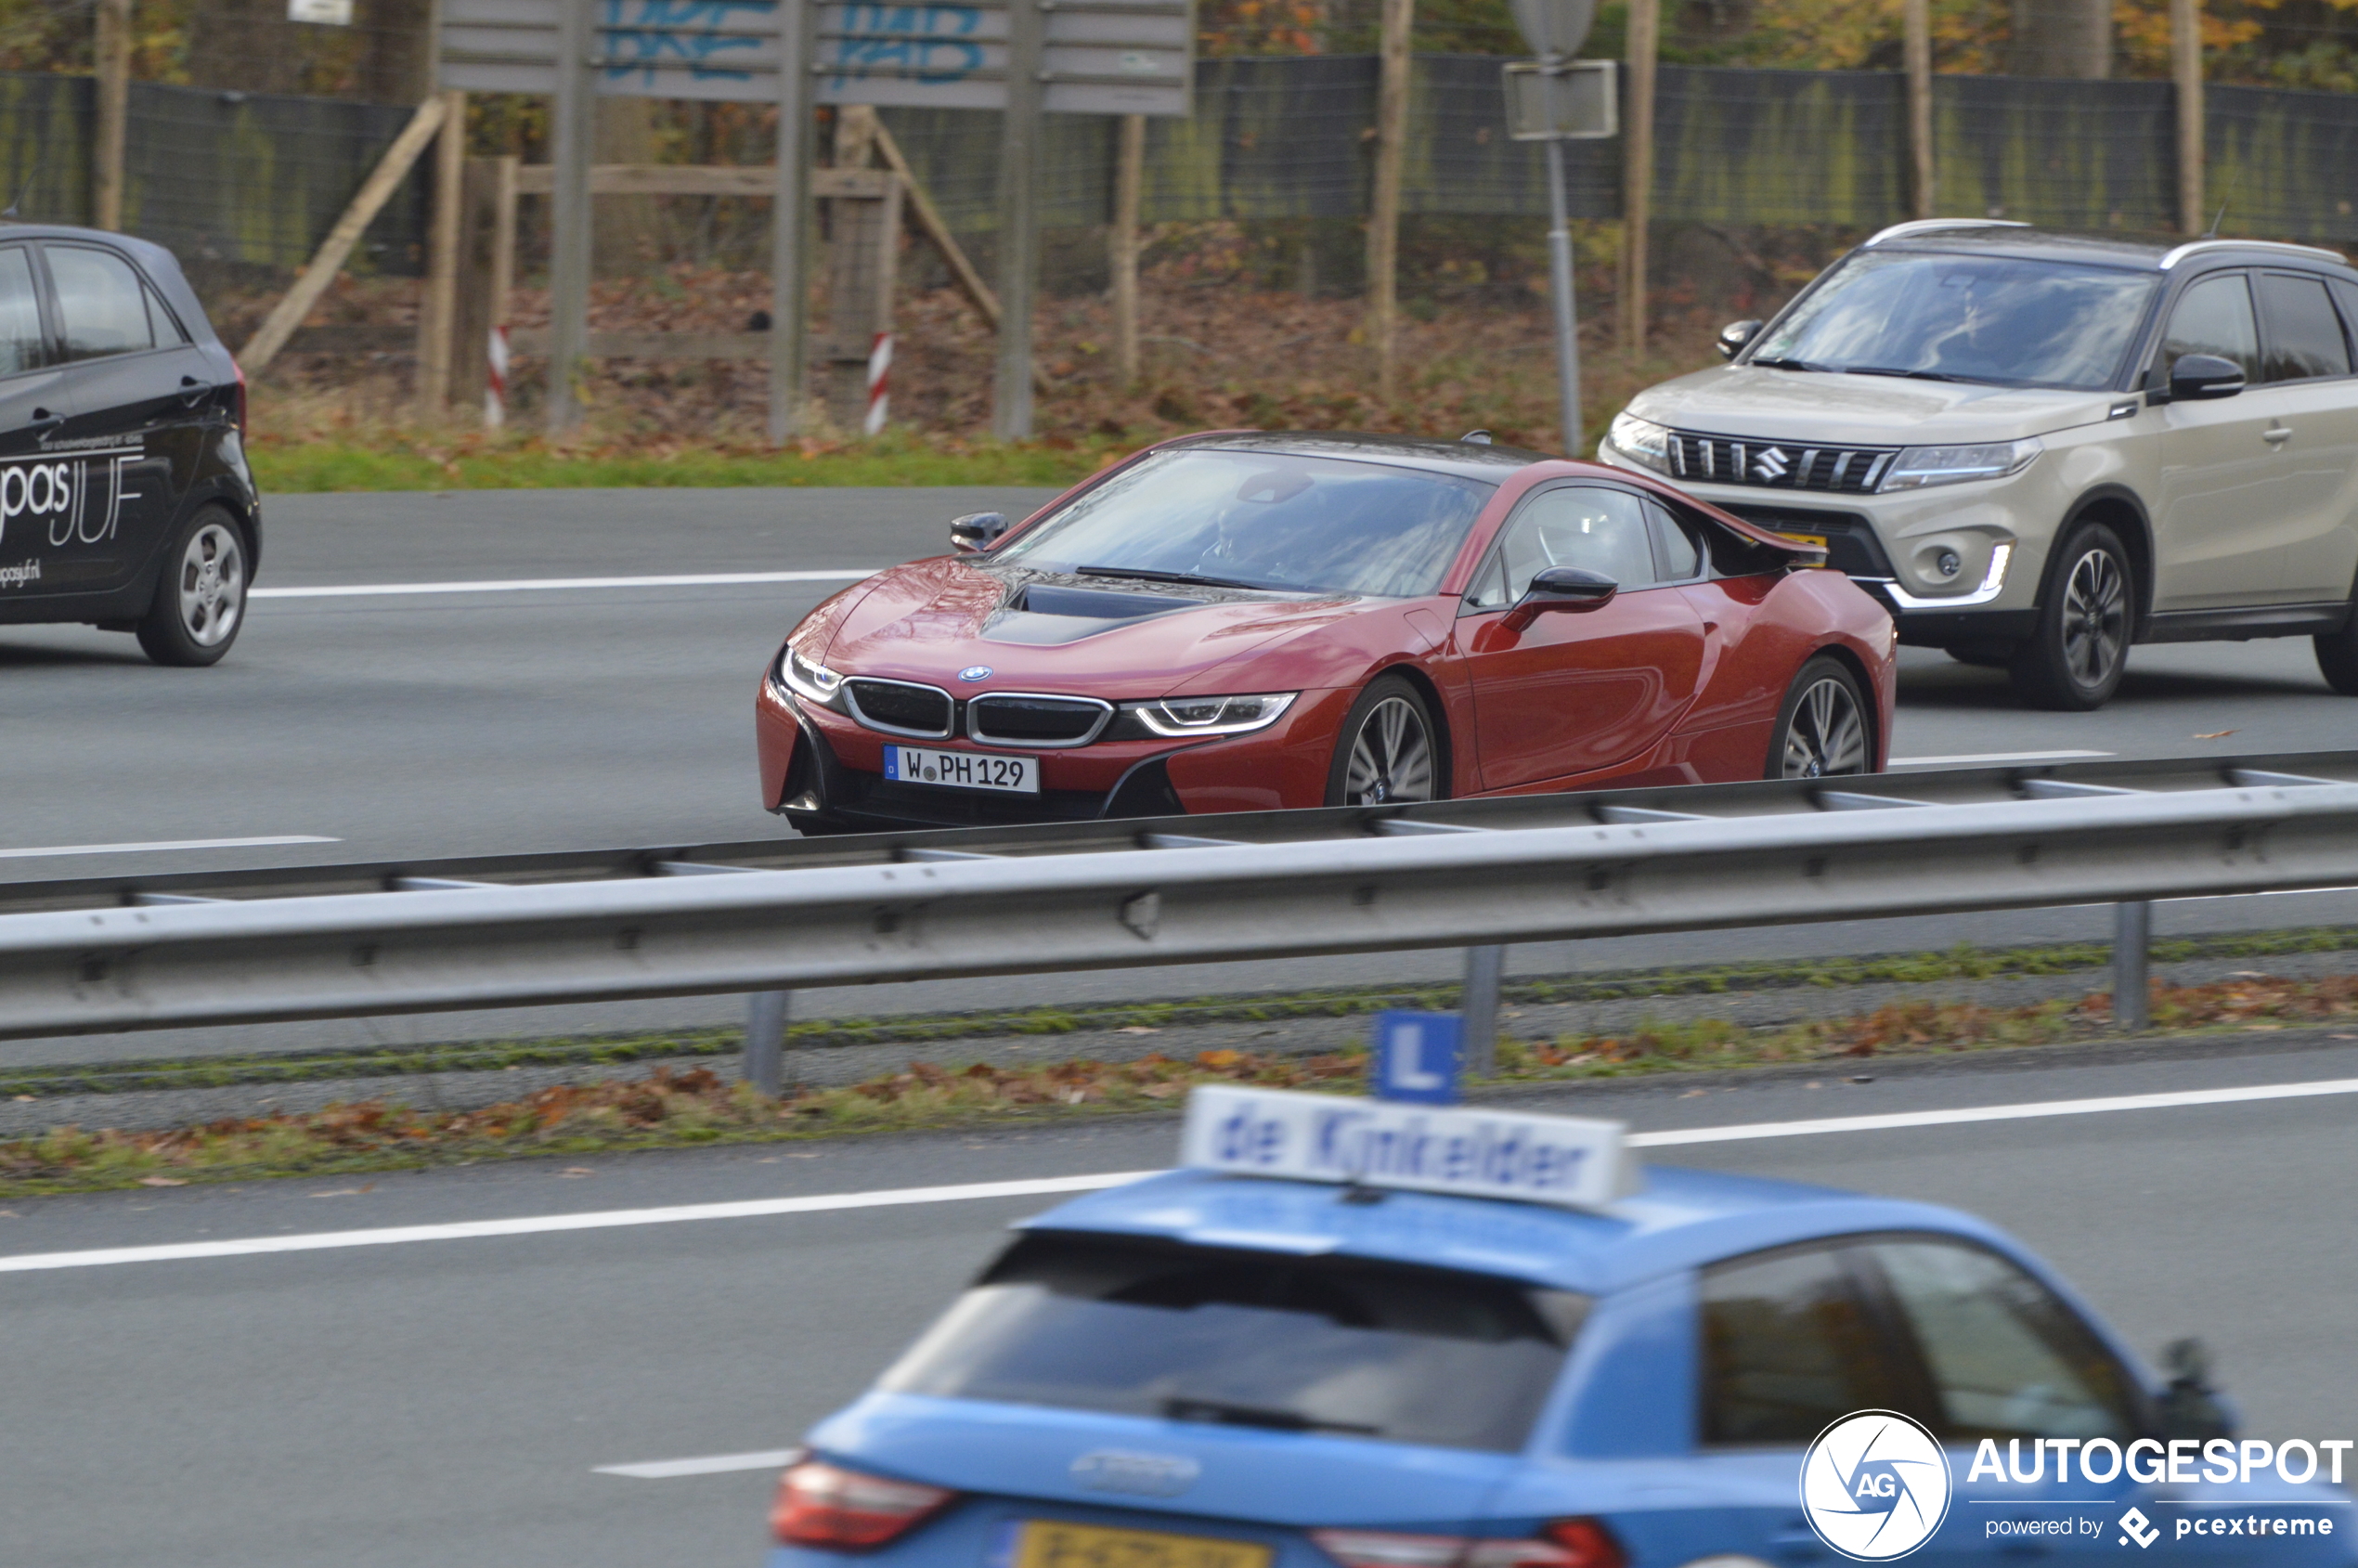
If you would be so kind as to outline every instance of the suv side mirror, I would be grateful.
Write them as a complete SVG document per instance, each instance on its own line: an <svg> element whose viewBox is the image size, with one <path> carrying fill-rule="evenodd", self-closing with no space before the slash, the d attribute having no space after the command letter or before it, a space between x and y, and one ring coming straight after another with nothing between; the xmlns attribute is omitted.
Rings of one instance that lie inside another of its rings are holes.
<svg viewBox="0 0 2358 1568"><path fill-rule="evenodd" d="M1722 357L1730 359L1758 334L1764 323L1757 319L1745 319L1724 325L1717 335L1717 348Z"/></svg>
<svg viewBox="0 0 2358 1568"><path fill-rule="evenodd" d="M1608 603L1617 594L1618 581L1603 574L1581 567L1553 566L1535 573L1523 598L1517 603L1511 621L1520 626L1543 610L1590 611Z"/></svg>
<svg viewBox="0 0 2358 1568"><path fill-rule="evenodd" d="M2207 400L2235 396L2246 388L2246 377L2242 368L2230 359L2208 355L2191 354L2180 356L2172 363L2169 380L2169 393L2171 400Z"/></svg>
<svg viewBox="0 0 2358 1568"><path fill-rule="evenodd" d="M2198 1339L2185 1339L2172 1342L2165 1352L2165 1360L2173 1376L2159 1402L2160 1435L2166 1439L2207 1439L2233 1437L2235 1423L2210 1379L2210 1357L2206 1346Z"/></svg>
<svg viewBox="0 0 2358 1568"><path fill-rule="evenodd" d="M979 512L956 517L950 523L950 538L953 551L960 553L974 553L987 550L1007 530L1009 524L1004 513L993 512Z"/></svg>

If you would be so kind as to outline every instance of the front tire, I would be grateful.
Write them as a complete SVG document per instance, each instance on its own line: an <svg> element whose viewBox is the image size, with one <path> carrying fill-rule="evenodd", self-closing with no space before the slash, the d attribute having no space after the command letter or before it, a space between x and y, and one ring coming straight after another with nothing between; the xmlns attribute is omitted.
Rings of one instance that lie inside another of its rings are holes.
<svg viewBox="0 0 2358 1568"><path fill-rule="evenodd" d="M2136 600L2133 572L2128 552L2114 531L2102 524L2089 524L2068 535L2033 635L2017 654L2009 670L2016 693L2030 706L2054 711L2092 711L2113 697L2124 673Z"/></svg>
<svg viewBox="0 0 2358 1568"><path fill-rule="evenodd" d="M1446 782L1443 769L1440 728L1419 689L1400 676L1386 675L1373 680L1354 704L1341 725L1330 767L1325 803L1330 807L1408 804L1446 797Z"/></svg>
<svg viewBox="0 0 2358 1568"><path fill-rule="evenodd" d="M1764 776L1772 779L1803 779L1872 772L1874 756L1865 696L1856 677L1840 659L1820 654L1806 662L1788 692L1773 732Z"/></svg>
<svg viewBox="0 0 2358 1568"><path fill-rule="evenodd" d="M2313 643L2320 672L2332 689L2342 695L2358 696L2358 603L2353 603L2351 620L2338 632L2313 637Z"/></svg>
<svg viewBox="0 0 2358 1568"><path fill-rule="evenodd" d="M247 552L241 529L227 509L214 503L201 508L177 530L166 551L151 606L135 628L142 649L154 663L169 667L205 667L217 663L227 653L241 628L246 597Z"/></svg>

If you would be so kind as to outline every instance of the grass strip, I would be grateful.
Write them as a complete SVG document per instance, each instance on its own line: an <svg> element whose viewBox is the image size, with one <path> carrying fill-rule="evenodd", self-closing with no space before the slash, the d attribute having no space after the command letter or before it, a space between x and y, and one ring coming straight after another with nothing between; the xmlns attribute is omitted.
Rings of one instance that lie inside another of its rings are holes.
<svg viewBox="0 0 2358 1568"><path fill-rule="evenodd" d="M479 1042L0 1069L0 1095L42 1097L497 1070L512 1068L609 1066L732 1055L742 1048L741 1030L716 1028L605 1036ZM1458 1004L1460 987L1445 982L1427 986L1341 988L1292 993L933 1014L885 1019L813 1019L791 1024L786 1043L795 1049L888 1045L1364 1015L1390 1008L1446 1009ZM2112 961L2109 943L2067 943L1988 951L1963 945L1946 951L1618 971L1509 983L1502 994L1509 1004L1529 1005L1869 984L2058 976L2104 968ZM2330 927L2156 940L2151 952L2156 964L2358 950L2358 927Z"/></svg>
<svg viewBox="0 0 2358 1568"><path fill-rule="evenodd" d="M88 1131L73 1126L0 1145L0 1198L108 1188L396 1170L490 1159L602 1154L634 1149L923 1130L1063 1116L1134 1113L1174 1108L1190 1085L1207 1081L1354 1091L1365 1082L1364 1051L1291 1056L1217 1049L1184 1061L1159 1055L1118 1064L1084 1059L1006 1069L980 1062L958 1071L925 1062L845 1088L805 1089L773 1100L700 1066L679 1073L663 1067L643 1079L555 1086L475 1111L429 1111L382 1099L339 1104L313 1113L240 1118L168 1131ZM1610 1036L1567 1034L1550 1042L1502 1041L1496 1083L1560 1082L2068 1043L2106 1036L2112 1023L2109 995L2000 1009L1974 1004L1899 1003L1853 1017L1756 1030L1717 1019L1640 1025ZM2222 1030L2269 1031L2351 1021L2358 1042L2358 976L2297 980L2248 976L2202 986L2155 986L2151 1004L2157 1035Z"/></svg>

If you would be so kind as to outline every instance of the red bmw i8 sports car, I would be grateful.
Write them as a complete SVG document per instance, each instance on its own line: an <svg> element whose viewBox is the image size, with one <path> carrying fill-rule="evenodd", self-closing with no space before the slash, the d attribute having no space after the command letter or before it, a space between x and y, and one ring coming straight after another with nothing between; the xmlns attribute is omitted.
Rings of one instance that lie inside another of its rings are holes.
<svg viewBox="0 0 2358 1568"><path fill-rule="evenodd" d="M1483 444L1359 435L1225 433L1172 440L1089 479L1017 524L982 512L952 523L954 553L893 567L835 594L799 623L763 675L756 705L763 806L814 832L1375 804L1592 786L1867 772L1885 761L1894 697L1894 628L1888 613L1807 545L1765 531L1639 474Z"/></svg>

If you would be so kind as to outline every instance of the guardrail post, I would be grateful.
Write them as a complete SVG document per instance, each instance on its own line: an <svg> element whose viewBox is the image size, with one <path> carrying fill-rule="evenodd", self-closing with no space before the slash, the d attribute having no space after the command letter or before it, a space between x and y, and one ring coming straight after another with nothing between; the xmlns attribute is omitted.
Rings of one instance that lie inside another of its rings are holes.
<svg viewBox="0 0 2358 1568"><path fill-rule="evenodd" d="M783 1052L785 1030L790 1016L791 991L775 991L752 993L748 999L748 1016L745 1040L743 1069L745 1080L762 1095L775 1099L784 1090Z"/></svg>
<svg viewBox="0 0 2358 1568"><path fill-rule="evenodd" d="M1464 1075L1471 1078L1488 1077L1496 1071L1499 1003L1503 976L1505 948L1499 944L1467 948L1465 976L1460 1004Z"/></svg>
<svg viewBox="0 0 2358 1568"><path fill-rule="evenodd" d="M2149 978L2149 953L2153 905L2147 901L2123 901L2116 905L2113 1006L2115 1024L2123 1030L2141 1031L2150 1024Z"/></svg>

